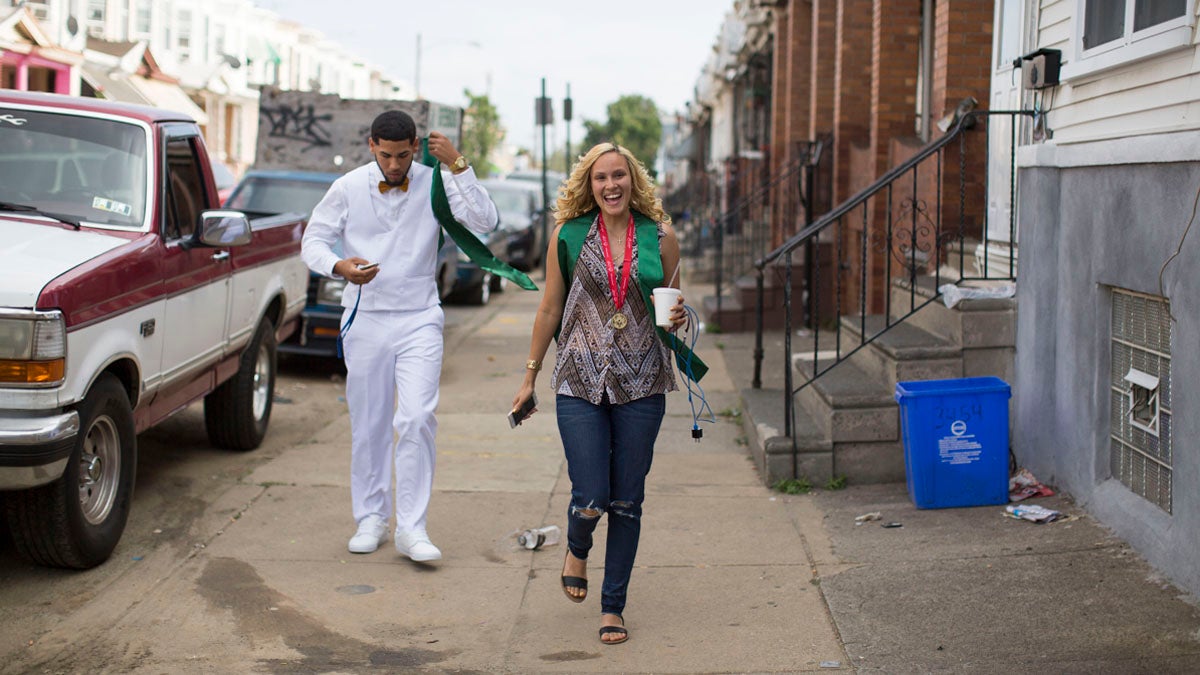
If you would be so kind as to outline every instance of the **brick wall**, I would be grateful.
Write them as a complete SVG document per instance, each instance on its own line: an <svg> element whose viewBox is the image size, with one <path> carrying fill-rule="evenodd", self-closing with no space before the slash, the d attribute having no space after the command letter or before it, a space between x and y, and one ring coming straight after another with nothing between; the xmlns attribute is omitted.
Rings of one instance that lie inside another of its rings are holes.
<svg viewBox="0 0 1200 675"><path fill-rule="evenodd" d="M921 147L915 133L918 60L922 27L921 0L791 0L775 7L776 21L772 133L772 171L779 171L797 156L796 147L823 132L833 131L831 207L842 203ZM865 210L857 210L846 218L846 251L843 259L855 272L847 276L850 285L859 284L860 248L850 242L865 243L872 252L867 272L868 311L880 311L894 267L888 267L887 225L908 219L911 241L923 248L930 248L930 224L956 228L959 221L959 181L957 143L945 154L940 185L933 162L917 170L916 185L895 186L891 205L885 198L872 199ZM936 120L966 96L974 96L985 107L990 86L993 0L935 0L931 115ZM967 137L966 223L969 235L978 237L986 207L986 135L977 131ZM787 201L794 198L794 185L781 186L772 213L773 242L777 244L796 230L799 209ZM846 287L847 297L857 303L861 289ZM923 228L914 235L911 225L914 215ZM936 213L939 190L942 198L942 213Z"/></svg>
<svg viewBox="0 0 1200 675"><path fill-rule="evenodd" d="M772 69L772 100L769 163L771 175L780 172L788 164L786 132L789 112L787 96L791 41L787 39L789 22L789 8L785 5L777 8L774 13L774 41ZM780 235L788 219L788 203L789 197L785 188L781 186L776 188L772 196L770 217L772 236L772 249L775 242L781 240Z"/></svg>
<svg viewBox="0 0 1200 675"><path fill-rule="evenodd" d="M838 0L811 0L811 85L808 139L815 139L818 135L832 131L834 125L833 116L836 81L835 76L837 51L837 10Z"/></svg>
<svg viewBox="0 0 1200 675"><path fill-rule="evenodd" d="M777 26L775 45L773 105L772 172L777 175L798 158L800 145L809 139L812 69L812 15L807 0L792 0L784 6L776 8ZM798 230L803 218L794 181L784 180L777 185L771 217L771 247L781 243Z"/></svg>
<svg viewBox="0 0 1200 675"><path fill-rule="evenodd" d="M986 108L989 97L992 70L991 63L994 8L993 0L937 0L934 33L935 54L940 55L934 65L931 108L935 120L953 110L962 99L973 95L979 102L979 108ZM966 142L965 185L966 201L962 218L967 237L981 237L986 204L986 134L981 132L969 133ZM960 220L959 205L959 168L956 148L944 174L943 192L954 197L943 202L943 222L957 229ZM987 124L979 124L981 131Z"/></svg>
<svg viewBox="0 0 1200 675"><path fill-rule="evenodd" d="M871 74L871 58L872 24L866 20L872 13L872 0L839 0L837 4L836 25L836 53L833 121L834 147L833 166L834 182L831 199L836 206L856 193L851 152L853 147L869 143L870 136Z"/></svg>
<svg viewBox="0 0 1200 675"><path fill-rule="evenodd" d="M921 0L872 0L872 46L870 124L870 157L874 169L872 179L885 173L891 166L892 139L914 135L916 85L918 70L917 56L921 32ZM886 256L869 254L866 275L868 312L882 312L888 291L888 269ZM886 250L889 205L884 198L871 199L867 225L869 231L861 234L870 250ZM861 221L854 219L851 226L861 229ZM856 270L861 266L858 261L852 263Z"/></svg>

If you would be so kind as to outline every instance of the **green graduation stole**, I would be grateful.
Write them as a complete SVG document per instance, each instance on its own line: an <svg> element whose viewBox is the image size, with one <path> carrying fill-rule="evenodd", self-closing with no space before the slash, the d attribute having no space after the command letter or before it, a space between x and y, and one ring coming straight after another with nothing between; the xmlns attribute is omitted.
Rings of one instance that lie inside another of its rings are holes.
<svg viewBox="0 0 1200 675"><path fill-rule="evenodd" d="M636 282L648 311L654 312L651 296L652 289L663 285L664 273L659 252L658 227L656 223L641 213L633 211L635 222L635 234L638 245L637 255L639 270ZM560 269L563 273L566 289L570 288L575 266L595 216L595 209L584 215L563 223L557 242L557 252ZM655 325L656 332L661 341L675 353L677 368L696 383L707 373L708 367L675 334Z"/></svg>
<svg viewBox="0 0 1200 675"><path fill-rule="evenodd" d="M536 284L524 273L497 259L485 245L469 230L456 220L450 208L439 166L439 161L428 152L428 137L423 137L421 141L422 163L434 169L431 195L432 207L435 217L444 230L467 256L482 269L509 280L526 290L538 290ZM439 249L444 238L439 235Z"/></svg>

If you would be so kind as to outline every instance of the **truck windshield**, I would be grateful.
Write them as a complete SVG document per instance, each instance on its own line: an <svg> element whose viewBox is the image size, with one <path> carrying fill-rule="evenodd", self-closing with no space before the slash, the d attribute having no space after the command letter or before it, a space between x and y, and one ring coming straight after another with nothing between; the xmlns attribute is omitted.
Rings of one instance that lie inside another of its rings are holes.
<svg viewBox="0 0 1200 675"><path fill-rule="evenodd" d="M0 107L0 202L27 206L37 210L76 218L83 224L138 228L143 224L146 205L147 148L146 129L135 124L61 113Z"/></svg>

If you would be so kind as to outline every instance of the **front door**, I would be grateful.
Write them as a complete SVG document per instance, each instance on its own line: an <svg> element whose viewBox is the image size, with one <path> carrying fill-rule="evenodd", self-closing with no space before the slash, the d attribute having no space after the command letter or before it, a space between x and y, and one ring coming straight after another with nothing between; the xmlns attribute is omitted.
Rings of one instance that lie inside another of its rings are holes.
<svg viewBox="0 0 1200 675"><path fill-rule="evenodd" d="M1021 110L1023 100L1020 70L1012 64L1026 51L1025 46L1027 20L1026 0L995 0L995 24L990 101L990 110ZM989 144L987 234L987 242L1016 245L1012 198L1013 190L1013 156L1012 131L1013 118L998 115L988 118ZM1022 129L1018 128L1016 139L1020 142ZM1002 258L1007 269L1007 254Z"/></svg>

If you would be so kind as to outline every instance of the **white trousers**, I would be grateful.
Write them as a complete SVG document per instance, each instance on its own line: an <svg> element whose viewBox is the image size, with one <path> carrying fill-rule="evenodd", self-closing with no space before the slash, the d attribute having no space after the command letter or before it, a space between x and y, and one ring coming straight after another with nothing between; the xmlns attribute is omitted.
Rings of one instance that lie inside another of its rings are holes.
<svg viewBox="0 0 1200 675"><path fill-rule="evenodd" d="M435 468L436 409L439 397L439 380L442 363L444 316L441 306L415 311L359 311L345 336L343 347L347 371L346 392L351 424L351 490L353 515L357 523L370 514L387 520L392 509L391 483L394 475L396 486L395 510L397 531L424 530Z"/></svg>

